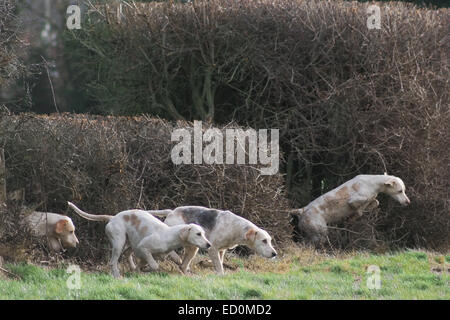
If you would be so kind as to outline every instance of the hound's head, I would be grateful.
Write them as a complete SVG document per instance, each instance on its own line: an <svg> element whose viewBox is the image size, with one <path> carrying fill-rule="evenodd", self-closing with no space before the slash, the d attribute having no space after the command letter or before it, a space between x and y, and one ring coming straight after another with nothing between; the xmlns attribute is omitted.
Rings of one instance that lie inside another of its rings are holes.
<svg viewBox="0 0 450 320"><path fill-rule="evenodd" d="M188 243L203 249L207 249L211 247L210 243L206 238L204 229L200 226L195 224L188 224L181 230L180 235L181 240Z"/></svg>
<svg viewBox="0 0 450 320"><path fill-rule="evenodd" d="M403 181L399 178L398 177L390 176L384 183L384 190L383 192L389 195L403 206L406 206L410 204L410 201L405 192L405 185Z"/></svg>
<svg viewBox="0 0 450 320"><path fill-rule="evenodd" d="M71 219L67 217L68 218L62 219L60 219L55 225L54 232L57 238L60 240L64 247L76 247L79 242L75 234L75 228L73 223Z"/></svg>
<svg viewBox="0 0 450 320"><path fill-rule="evenodd" d="M273 247L271 243L271 238L269 234L264 230L253 226L247 228L245 235L246 244L251 248L256 251L256 253L264 257L269 258L274 258L277 254L276 250Z"/></svg>

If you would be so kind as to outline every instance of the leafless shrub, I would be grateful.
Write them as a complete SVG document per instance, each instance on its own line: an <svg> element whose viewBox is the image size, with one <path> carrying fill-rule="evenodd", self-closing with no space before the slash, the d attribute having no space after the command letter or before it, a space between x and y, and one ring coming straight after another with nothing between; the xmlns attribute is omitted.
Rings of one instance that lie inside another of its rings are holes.
<svg viewBox="0 0 450 320"><path fill-rule="evenodd" d="M439 248L448 248L450 224L449 209L450 172L448 168L450 131L449 91L450 13L449 9L429 10L400 2L380 3L382 21L380 30L369 30L366 25L368 3L309 0L275 0L245 1L211 0L182 5L159 3L123 5L123 17L117 20L117 9L113 4L94 8L103 23L93 23L75 35L82 58L79 66L89 83L88 87L102 112L147 112L173 119L211 119L218 123L226 123L231 120L255 128L279 128L281 147L285 155L286 189L294 207L301 207L318 196L360 173L381 174L386 171L403 179L412 202L409 208L399 208L384 198L380 212L352 222L346 221L330 236L340 248L380 245Z"/></svg>
<svg viewBox="0 0 450 320"><path fill-rule="evenodd" d="M282 193L282 175L261 176L256 167L249 165L173 165L171 158L171 133L174 128L193 126L185 121L174 124L161 120L144 117L107 117L65 114L61 115L39 116L28 114L13 116L3 114L0 118L0 146L4 147L7 166L7 184L9 191L25 187L26 203L31 207L42 203L37 210L68 214L74 221L80 241L80 246L75 255L84 259L102 258L108 254L108 242L104 234L104 225L82 219L67 208L67 201L72 201L88 212L95 214L114 214L125 209L138 208L156 209L177 207L183 205L200 205L230 210L253 221L273 234L277 245L281 246L290 239L291 229L287 216L283 212L288 204ZM12 224L9 229L14 229L18 225Z"/></svg>
<svg viewBox="0 0 450 320"><path fill-rule="evenodd" d="M24 68L17 55L17 49L20 45L20 42L17 36L18 23L17 18L14 14L16 4L16 0L0 0L0 86L4 86L9 84L16 79L20 75Z"/></svg>

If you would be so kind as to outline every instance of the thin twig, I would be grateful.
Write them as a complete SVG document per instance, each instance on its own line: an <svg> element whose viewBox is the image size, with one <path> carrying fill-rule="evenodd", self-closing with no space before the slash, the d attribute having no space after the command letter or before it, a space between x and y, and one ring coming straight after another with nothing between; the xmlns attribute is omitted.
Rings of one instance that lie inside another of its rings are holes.
<svg viewBox="0 0 450 320"><path fill-rule="evenodd" d="M2 267L0 267L0 271L2 271L18 279L22 280L22 277L7 270Z"/></svg>
<svg viewBox="0 0 450 320"><path fill-rule="evenodd" d="M57 113L61 113L60 112L57 105L56 100L54 89L51 79L48 67L48 63L45 58L41 55L41 57L45 63L45 66L46 70L50 85L52 93L54 104L55 108Z"/></svg>
<svg viewBox="0 0 450 320"><path fill-rule="evenodd" d="M357 232L344 228L342 228L329 226L327 228L335 229L340 230L346 231L357 234L362 234L362 232Z"/></svg>

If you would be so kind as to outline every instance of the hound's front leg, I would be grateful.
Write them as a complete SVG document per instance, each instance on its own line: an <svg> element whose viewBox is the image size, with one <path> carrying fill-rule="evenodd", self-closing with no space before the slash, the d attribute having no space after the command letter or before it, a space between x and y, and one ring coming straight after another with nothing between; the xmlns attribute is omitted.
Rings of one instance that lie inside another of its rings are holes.
<svg viewBox="0 0 450 320"><path fill-rule="evenodd" d="M364 211L365 212L370 211L378 207L379 206L379 202L374 197L373 199L365 201L365 202L361 204L357 210L359 216L362 216Z"/></svg>
<svg viewBox="0 0 450 320"><path fill-rule="evenodd" d="M177 264L180 265L182 264L182 260L178 254L174 251L171 251L168 255L169 259L170 259Z"/></svg>
<svg viewBox="0 0 450 320"><path fill-rule="evenodd" d="M148 252L145 259L151 270L152 271L157 271L159 267L158 263L155 260L150 252Z"/></svg>
<svg viewBox="0 0 450 320"><path fill-rule="evenodd" d="M49 235L48 240L49 244L52 250L56 252L60 252L62 249L62 247L58 238L50 236Z"/></svg>
<svg viewBox="0 0 450 320"><path fill-rule="evenodd" d="M187 246L186 245L182 263L180 267L182 272L185 274L189 271L190 265L193 259L198 251L198 248L194 246Z"/></svg>
<svg viewBox="0 0 450 320"><path fill-rule="evenodd" d="M155 260L149 248L146 247L142 245L140 245L136 248L135 253L138 258L144 259L147 263L150 268L151 271L157 271L159 267L158 263Z"/></svg>
<svg viewBox="0 0 450 320"><path fill-rule="evenodd" d="M364 215L363 214L363 212L368 204L368 203L367 199L363 198L350 198L348 202L348 205L360 216Z"/></svg>
<svg viewBox="0 0 450 320"><path fill-rule="evenodd" d="M365 208L365 210L371 210L376 209L379 205L379 201L376 199L372 199L372 201L368 203L368 204Z"/></svg>
<svg viewBox="0 0 450 320"><path fill-rule="evenodd" d="M210 257L214 265L215 269L215 271L219 274L223 275L224 273L223 266L220 257L219 250L213 247L211 247L208 251Z"/></svg>

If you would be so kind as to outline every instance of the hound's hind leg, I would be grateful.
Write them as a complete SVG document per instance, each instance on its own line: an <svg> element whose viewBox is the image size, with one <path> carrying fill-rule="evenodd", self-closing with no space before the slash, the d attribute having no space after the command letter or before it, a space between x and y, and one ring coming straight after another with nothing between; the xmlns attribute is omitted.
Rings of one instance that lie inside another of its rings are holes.
<svg viewBox="0 0 450 320"><path fill-rule="evenodd" d="M219 250L213 247L211 247L208 251L210 257L214 265L215 271L219 274L223 275L224 273L223 266L220 257Z"/></svg>
<svg viewBox="0 0 450 320"><path fill-rule="evenodd" d="M327 239L328 230L326 222L322 219L316 216L315 219L310 218L306 216L301 216L299 220L299 229L305 232L306 235L309 242L315 246L316 248L320 248Z"/></svg>
<svg viewBox="0 0 450 320"><path fill-rule="evenodd" d="M118 265L119 258L122 253L126 240L126 236L124 232L121 232L120 228L111 223L106 226L105 231L106 234L109 239L112 246L112 250L111 257L109 264L111 268L112 275L116 278L120 278L120 273Z"/></svg>

